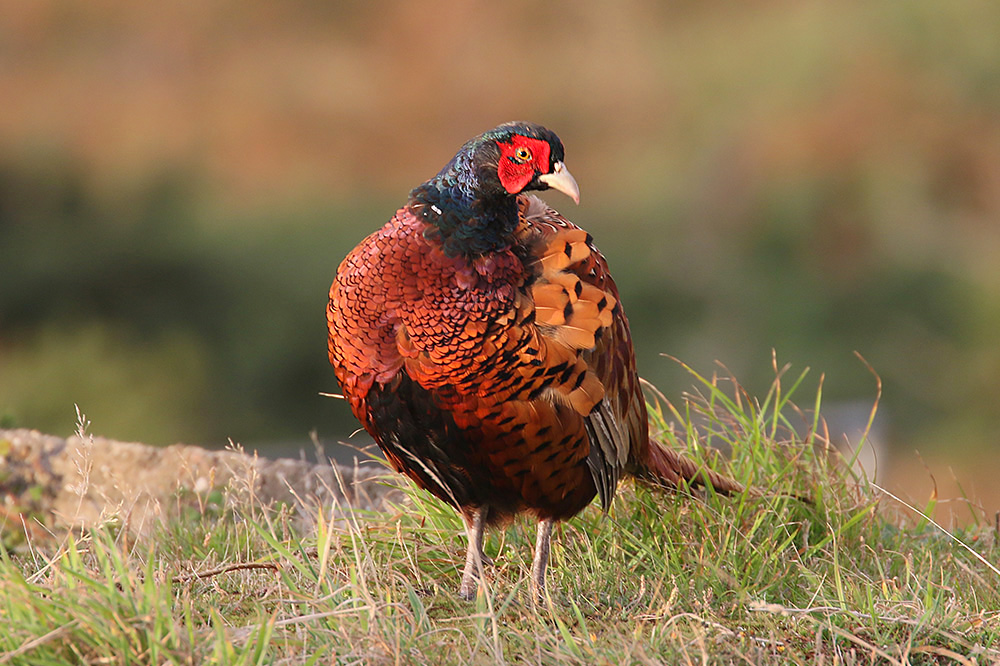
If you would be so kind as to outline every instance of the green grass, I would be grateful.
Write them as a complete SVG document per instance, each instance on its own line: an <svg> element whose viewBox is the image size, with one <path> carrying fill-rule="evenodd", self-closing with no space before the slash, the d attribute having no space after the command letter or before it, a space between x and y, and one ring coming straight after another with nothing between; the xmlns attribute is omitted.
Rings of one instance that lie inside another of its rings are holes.
<svg viewBox="0 0 1000 666"><path fill-rule="evenodd" d="M347 512L315 507L315 528L284 507L262 507L241 488L196 498L188 515L135 540L113 524L78 534L27 539L0 554L0 664L523 663L586 664L707 663L785 664L790 663L992 663L1000 658L1000 552L991 520L948 535L927 516L915 515L846 471L847 467L825 447L820 407L822 379L804 411L791 401L805 387L805 373L788 382L780 371L769 393L756 401L731 380L695 376L696 390L675 406L652 394L654 413L671 444L713 462L710 446L731 450L730 473L756 489L728 499L709 493L665 493L626 483L607 517L594 507L558 527L554 535L548 599L533 604L526 587L535 530L527 519L488 534L486 550L495 559L485 590L474 603L456 598L465 543L462 522L451 509L423 493L409 490L402 504L381 512ZM813 496L814 505L790 498L793 493Z"/></svg>

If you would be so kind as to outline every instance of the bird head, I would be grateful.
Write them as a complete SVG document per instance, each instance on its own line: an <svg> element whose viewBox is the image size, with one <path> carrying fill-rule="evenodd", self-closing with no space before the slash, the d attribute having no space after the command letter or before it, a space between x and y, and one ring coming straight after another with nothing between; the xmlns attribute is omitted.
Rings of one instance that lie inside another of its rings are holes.
<svg viewBox="0 0 1000 666"><path fill-rule="evenodd" d="M555 133L539 125L525 122L510 122L499 126L471 140L462 149L472 152L472 161L476 168L481 194L516 195L524 191L554 189L572 198L574 202L579 203L579 187L565 165L563 144Z"/></svg>
<svg viewBox="0 0 1000 666"><path fill-rule="evenodd" d="M516 196L525 191L555 189L579 202L579 187L565 165L563 144L555 134L542 126L525 122L513 122L501 125L468 141L436 176L411 191L409 205L430 227L424 231L425 237L437 239L448 255L479 255L509 247L518 223Z"/></svg>

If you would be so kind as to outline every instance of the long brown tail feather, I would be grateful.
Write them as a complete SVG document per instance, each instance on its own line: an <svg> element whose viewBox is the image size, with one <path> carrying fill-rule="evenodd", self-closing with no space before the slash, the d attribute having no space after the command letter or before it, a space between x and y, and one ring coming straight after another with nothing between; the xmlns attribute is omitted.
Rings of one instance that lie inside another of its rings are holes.
<svg viewBox="0 0 1000 666"><path fill-rule="evenodd" d="M736 481L693 461L682 454L668 448L653 439L649 439L647 458L643 467L639 472L638 477L656 484L677 487L682 481L692 485L711 485L716 492L728 495L742 492L745 488Z"/></svg>
<svg viewBox="0 0 1000 666"><path fill-rule="evenodd" d="M647 459L637 474L638 478L653 484L677 488L682 481L693 486L702 486L711 485L716 492L725 495L731 495L743 492L745 487L733 479L708 468L650 438ZM810 505L815 505L815 500L811 497L795 493L768 493L752 487L749 495L756 497L786 497Z"/></svg>

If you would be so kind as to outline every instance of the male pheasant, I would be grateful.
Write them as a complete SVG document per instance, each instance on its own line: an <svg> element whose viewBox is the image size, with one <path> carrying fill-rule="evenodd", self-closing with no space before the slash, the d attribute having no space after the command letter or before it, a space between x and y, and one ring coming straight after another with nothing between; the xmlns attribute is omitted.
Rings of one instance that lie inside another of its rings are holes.
<svg viewBox="0 0 1000 666"><path fill-rule="evenodd" d="M331 289L328 309L329 357L350 407L396 470L460 511L468 527L469 545L459 595L473 598L485 559L482 549L483 528L523 511L539 519L531 582L536 594L543 591L553 522L574 516L597 496L606 511L624 474L671 487L679 482L710 483L720 492L740 491L740 484L707 470L650 439L628 324L606 262L589 235L528 191L555 189L579 202L578 185L564 164L564 147L555 133L535 124L516 122L502 125L468 141L436 176L416 188L387 224L361 242L340 265Z"/></svg>

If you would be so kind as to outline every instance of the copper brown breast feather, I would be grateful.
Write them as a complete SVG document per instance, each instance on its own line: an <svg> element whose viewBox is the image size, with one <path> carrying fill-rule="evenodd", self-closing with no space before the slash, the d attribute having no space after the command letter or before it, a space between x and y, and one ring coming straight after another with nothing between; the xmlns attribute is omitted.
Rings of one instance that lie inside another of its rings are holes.
<svg viewBox="0 0 1000 666"><path fill-rule="evenodd" d="M575 515L597 496L607 510L623 474L661 484L710 483L720 492L740 491L740 484L701 467L649 438L646 407L640 388L628 324L606 262L588 234L527 191L554 188L578 200L577 184L563 164L563 145L552 131L527 123L508 123L469 141L437 176L420 186L386 225L360 243L339 266L330 294L328 313L330 360L352 410L397 470L463 513L471 539L459 594L474 596L483 565L482 540L484 526L519 512L531 512L540 521L531 581L536 593L543 591L552 523Z"/></svg>

